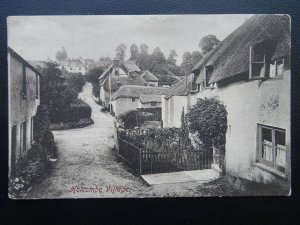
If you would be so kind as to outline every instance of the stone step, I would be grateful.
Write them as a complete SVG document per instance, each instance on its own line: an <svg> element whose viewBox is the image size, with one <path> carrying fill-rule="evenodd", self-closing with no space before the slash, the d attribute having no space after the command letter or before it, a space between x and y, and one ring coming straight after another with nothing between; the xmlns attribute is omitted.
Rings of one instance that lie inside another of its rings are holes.
<svg viewBox="0 0 300 225"><path fill-rule="evenodd" d="M191 182L205 183L218 178L219 177L219 173L212 169L207 169L203 170L183 171L179 172L163 173L151 174L141 175L142 179L149 185L170 184L176 183Z"/></svg>

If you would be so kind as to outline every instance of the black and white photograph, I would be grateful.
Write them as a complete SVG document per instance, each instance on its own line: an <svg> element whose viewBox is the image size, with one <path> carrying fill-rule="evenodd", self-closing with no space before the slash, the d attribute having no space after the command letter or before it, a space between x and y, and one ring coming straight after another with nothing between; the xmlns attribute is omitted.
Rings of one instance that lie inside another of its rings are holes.
<svg viewBox="0 0 300 225"><path fill-rule="evenodd" d="M210 197L229 196L288 196L292 194L291 179L291 16L284 14L180 14L174 15L111 15L7 16L8 112L9 147L8 152L9 177L8 196L12 199L144 198Z"/></svg>

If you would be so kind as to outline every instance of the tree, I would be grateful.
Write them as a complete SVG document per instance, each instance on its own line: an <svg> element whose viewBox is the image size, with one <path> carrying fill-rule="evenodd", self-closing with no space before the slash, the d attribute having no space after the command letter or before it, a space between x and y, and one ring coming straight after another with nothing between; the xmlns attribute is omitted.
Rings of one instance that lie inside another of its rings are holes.
<svg viewBox="0 0 300 225"><path fill-rule="evenodd" d="M148 46L145 44L141 44L140 47L140 54L143 55L148 55Z"/></svg>
<svg viewBox="0 0 300 225"><path fill-rule="evenodd" d="M85 77L85 81L88 82L92 83L93 89L93 94L95 97L99 97L100 88L99 85L99 81L98 79L104 71L104 68L102 67L97 67L87 71L87 72L84 77Z"/></svg>
<svg viewBox="0 0 300 225"><path fill-rule="evenodd" d="M57 61L63 61L68 59L68 55L64 47L62 47L61 51L57 51L55 56Z"/></svg>
<svg viewBox="0 0 300 225"><path fill-rule="evenodd" d="M120 59L122 61L124 61L125 57L126 49L127 49L126 45L122 43L123 44L121 44L118 46L117 47L115 50L116 54L116 57Z"/></svg>
<svg viewBox="0 0 300 225"><path fill-rule="evenodd" d="M203 56L202 55L199 51L193 51L191 54L191 62L194 67L200 60L201 60Z"/></svg>
<svg viewBox="0 0 300 225"><path fill-rule="evenodd" d="M183 58L181 66L185 72L186 75L188 75L191 71L193 67L192 61L192 57L190 52L188 51L183 54Z"/></svg>
<svg viewBox="0 0 300 225"><path fill-rule="evenodd" d="M203 55L204 55L210 51L217 46L220 42L220 40L214 35L209 35L205 36L200 39L199 48L200 48Z"/></svg>
<svg viewBox="0 0 300 225"><path fill-rule="evenodd" d="M174 65L176 64L176 60L177 54L175 50L173 49L172 49L169 54L167 61L167 64Z"/></svg>
<svg viewBox="0 0 300 225"><path fill-rule="evenodd" d="M137 60L139 56L139 52L138 47L136 44L132 44L130 48L130 54L131 52L130 60Z"/></svg>
<svg viewBox="0 0 300 225"><path fill-rule="evenodd" d="M69 73L68 77L66 78L66 82L68 86L69 86L78 92L78 93L82 91L82 87L84 86L85 82L83 75L80 73Z"/></svg>

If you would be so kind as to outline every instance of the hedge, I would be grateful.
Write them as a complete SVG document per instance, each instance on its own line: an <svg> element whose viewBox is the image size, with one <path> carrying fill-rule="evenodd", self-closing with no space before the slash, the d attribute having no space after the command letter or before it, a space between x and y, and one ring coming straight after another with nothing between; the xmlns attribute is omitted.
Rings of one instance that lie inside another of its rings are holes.
<svg viewBox="0 0 300 225"><path fill-rule="evenodd" d="M92 111L89 105L80 99L76 99L69 107L66 107L62 109L57 109L59 110L54 109L51 114L51 123L68 122L76 122L80 120L81 119L89 118L91 117L91 113Z"/></svg>

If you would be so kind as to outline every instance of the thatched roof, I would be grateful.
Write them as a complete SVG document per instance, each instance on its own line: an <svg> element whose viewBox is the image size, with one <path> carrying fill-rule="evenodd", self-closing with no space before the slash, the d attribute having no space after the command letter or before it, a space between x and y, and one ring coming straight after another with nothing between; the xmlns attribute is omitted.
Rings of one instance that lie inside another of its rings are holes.
<svg viewBox="0 0 300 225"><path fill-rule="evenodd" d="M163 96L159 95L149 95L141 94L139 98L140 98L140 102L143 103L157 102L161 102L161 97Z"/></svg>
<svg viewBox="0 0 300 225"><path fill-rule="evenodd" d="M126 86L121 86L113 96L112 100L115 100L119 98L139 98L140 95L160 95L164 94L167 89L166 88L158 87L143 86L131 85L124 85Z"/></svg>
<svg viewBox="0 0 300 225"><path fill-rule="evenodd" d="M101 81L103 81L105 78L106 80L106 78L109 74L113 67L114 67L112 63L100 76L98 79Z"/></svg>
<svg viewBox="0 0 300 225"><path fill-rule="evenodd" d="M192 82L191 82L194 76L193 74L190 75L185 77L174 85L175 86L170 87L165 93L165 98L168 99L173 96L175 95L178 96L184 96L190 93L192 86Z"/></svg>
<svg viewBox="0 0 300 225"><path fill-rule="evenodd" d="M147 70L140 76L145 80L148 81L152 81L157 82L160 80L152 74L152 73Z"/></svg>
<svg viewBox="0 0 300 225"><path fill-rule="evenodd" d="M221 42L218 46L209 53L191 70L196 74L200 73L196 83L202 83L205 73L205 66L209 65L213 65L213 70L208 83L216 82L248 71L249 63L249 51L250 47L263 42L264 41L269 41L275 44L276 49L273 55L273 58L278 56L282 57L290 54L290 20L288 16L282 15L255 15L250 18Z"/></svg>

